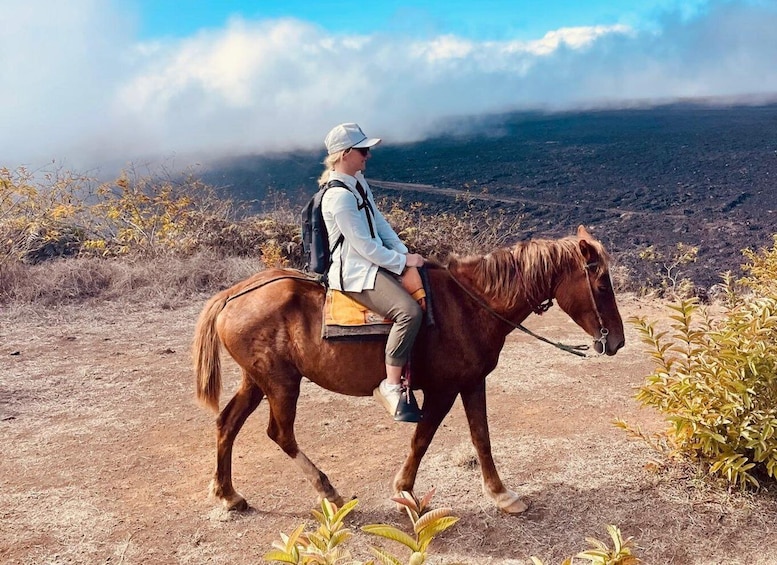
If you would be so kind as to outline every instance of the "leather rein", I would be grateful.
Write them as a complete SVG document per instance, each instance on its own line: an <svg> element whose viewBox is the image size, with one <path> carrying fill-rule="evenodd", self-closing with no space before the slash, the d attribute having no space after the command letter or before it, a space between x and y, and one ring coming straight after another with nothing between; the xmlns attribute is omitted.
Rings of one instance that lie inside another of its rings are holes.
<svg viewBox="0 0 777 565"><path fill-rule="evenodd" d="M548 339L533 332L521 324L513 322L497 312L480 297L468 288L447 269L453 281L471 298L480 306L492 315L504 323L533 337L569 353L582 357L588 357L583 351L590 349L588 345L568 345ZM603 355L606 350L606 341L609 331L604 325L600 312L595 300L591 281L589 275L590 269L597 266L599 262L591 262L584 265L590 299L599 324L600 337L593 339L594 343L601 343ZM534 313L540 315L545 312L553 305L552 298L550 298L532 309Z"/></svg>
<svg viewBox="0 0 777 565"><path fill-rule="evenodd" d="M446 268L453 281L471 298L480 306L492 315L504 323L533 337L569 353L582 357L588 357L583 351L589 350L589 345L568 345L550 340L533 332L519 323L515 323L498 313L481 298L469 289ZM321 284L321 278L301 271L295 274L281 275L248 287L226 298L226 302L253 291L275 281L283 279L293 279L316 284ZM584 266L591 302L599 324L600 338L594 338L594 343L601 343L603 355L606 350L606 340L609 333L608 329L604 326L602 318L594 297L592 285L589 274L591 268L597 266L599 262L590 262ZM553 305L552 297L539 305L533 308L533 312L539 315L545 312Z"/></svg>

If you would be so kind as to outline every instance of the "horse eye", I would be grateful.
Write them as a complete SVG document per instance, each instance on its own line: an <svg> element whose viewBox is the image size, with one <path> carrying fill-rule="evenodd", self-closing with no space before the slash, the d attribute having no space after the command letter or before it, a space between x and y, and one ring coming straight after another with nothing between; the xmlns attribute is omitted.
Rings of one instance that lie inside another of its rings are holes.
<svg viewBox="0 0 777 565"><path fill-rule="evenodd" d="M610 276L603 276L598 279L597 284L597 289L601 292L605 292L612 289L612 284Z"/></svg>

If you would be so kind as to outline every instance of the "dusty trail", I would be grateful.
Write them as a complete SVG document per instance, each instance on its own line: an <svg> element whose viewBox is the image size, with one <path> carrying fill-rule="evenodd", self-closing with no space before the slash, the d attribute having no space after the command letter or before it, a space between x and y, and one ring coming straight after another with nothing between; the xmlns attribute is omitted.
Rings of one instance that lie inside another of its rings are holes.
<svg viewBox="0 0 777 565"><path fill-rule="evenodd" d="M234 479L253 508L245 514L227 514L205 495L214 462L214 416L194 403L189 345L203 298L175 309L108 303L35 312L5 309L0 311L0 428L3 456L0 463L0 564L256 564L278 536L309 520L315 494L296 468L266 436L267 406L263 404L249 420L234 446ZM650 370L650 362L629 326L626 347L614 358L579 359L516 331L509 336L498 367L488 379L489 414L494 456L506 484L534 502L531 510L520 518L502 514L481 495L478 468L459 401L440 429L422 465L417 484L420 493L436 487L435 504L452 507L461 520L433 546L434 564L460 562L472 565L524 565L533 554L552 564L586 547L585 536L607 539L605 524L617 524L626 535L634 536L647 565L770 564L777 562L777 533L773 518L777 505L770 494L748 497L698 487L699 483L671 474L657 474L649 464L652 454L643 444L630 441L611 422L618 416L652 431L661 426L654 414L640 410L632 400L633 390ZM304 382L297 425L299 445L326 472L343 495L360 498L350 526L386 522L408 527L388 499L391 480L405 453L413 427L392 423L370 398L342 398ZM532 316L525 325L549 338L575 344L587 339L556 307L540 317ZM622 298L623 315L661 315L657 304ZM224 405L237 385L237 367L226 362ZM368 536L358 533L350 544L356 558L367 559Z"/></svg>

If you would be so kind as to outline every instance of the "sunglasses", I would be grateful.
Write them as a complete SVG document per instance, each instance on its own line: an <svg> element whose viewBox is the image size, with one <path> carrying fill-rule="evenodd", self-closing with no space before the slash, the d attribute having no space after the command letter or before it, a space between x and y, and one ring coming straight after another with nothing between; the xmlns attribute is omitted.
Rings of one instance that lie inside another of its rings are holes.
<svg viewBox="0 0 777 565"><path fill-rule="evenodd" d="M367 156L370 152L370 148L350 148L349 151L352 150L359 152L362 156Z"/></svg>

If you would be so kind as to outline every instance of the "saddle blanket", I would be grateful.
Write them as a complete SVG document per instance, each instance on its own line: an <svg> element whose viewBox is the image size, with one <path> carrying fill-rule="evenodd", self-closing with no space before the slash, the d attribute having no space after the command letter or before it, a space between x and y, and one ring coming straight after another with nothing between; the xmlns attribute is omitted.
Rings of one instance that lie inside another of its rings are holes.
<svg viewBox="0 0 777 565"><path fill-rule="evenodd" d="M370 310L340 291L331 288L327 290L324 310L323 337L328 338L354 336L387 335L391 329L392 321Z"/></svg>
<svg viewBox="0 0 777 565"><path fill-rule="evenodd" d="M323 314L322 337L327 338L350 337L384 336L389 333L393 322L374 312L338 290L328 288L326 294ZM426 293L418 269L409 267L402 277L402 283L414 299L418 301L426 311Z"/></svg>

